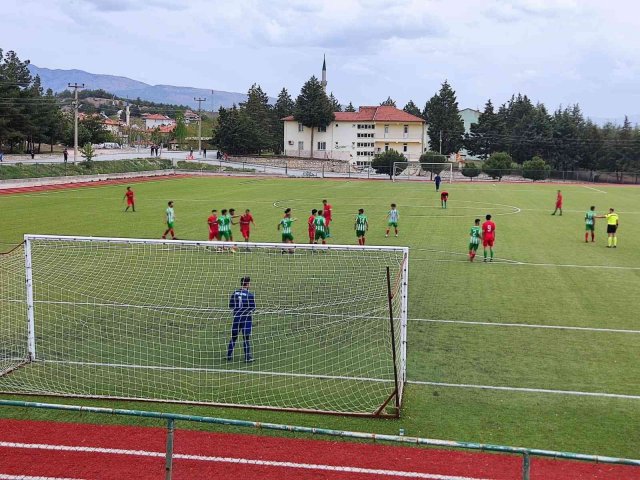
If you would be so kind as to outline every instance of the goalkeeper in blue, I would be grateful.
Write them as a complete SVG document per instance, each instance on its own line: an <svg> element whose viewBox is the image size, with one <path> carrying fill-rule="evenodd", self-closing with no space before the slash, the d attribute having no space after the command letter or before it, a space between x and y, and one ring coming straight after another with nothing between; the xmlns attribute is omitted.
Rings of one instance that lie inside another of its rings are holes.
<svg viewBox="0 0 640 480"><path fill-rule="evenodd" d="M241 288L234 291L230 297L229 303L229 307L232 311L233 316L232 333L231 339L228 345L227 356L227 361L232 361L235 344L240 332L242 332L245 362L253 362L250 339L252 330L252 315L256 308L254 293L249 291L250 281L250 277L243 277L241 280Z"/></svg>

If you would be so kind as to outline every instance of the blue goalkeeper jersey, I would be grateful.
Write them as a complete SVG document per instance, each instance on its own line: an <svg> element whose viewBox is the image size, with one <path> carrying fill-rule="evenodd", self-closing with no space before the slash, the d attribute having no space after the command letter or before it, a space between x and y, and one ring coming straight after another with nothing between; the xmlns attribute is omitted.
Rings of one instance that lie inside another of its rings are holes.
<svg viewBox="0 0 640 480"><path fill-rule="evenodd" d="M237 289L232 294L229 301L229 307L233 312L234 319L251 320L251 316L256 307L255 302L255 297L253 293L245 289Z"/></svg>

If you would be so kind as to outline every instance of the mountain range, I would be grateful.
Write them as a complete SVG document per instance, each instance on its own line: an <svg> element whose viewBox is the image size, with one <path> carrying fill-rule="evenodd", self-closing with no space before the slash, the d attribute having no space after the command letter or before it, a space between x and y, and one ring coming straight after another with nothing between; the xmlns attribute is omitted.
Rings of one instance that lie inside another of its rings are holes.
<svg viewBox="0 0 640 480"><path fill-rule="evenodd" d="M196 109L199 105L194 101L194 97L208 98L202 105L203 110L218 110L220 106L227 107L246 101L246 94L240 93L171 85L152 85L125 77L102 74L95 74L80 70L72 69L68 70L41 68L30 63L29 70L33 76L39 75L43 86L45 90L50 88L57 93L67 89L69 83L84 83L86 88L94 90L102 89L119 97L134 100L138 98L149 101L168 104L181 105L187 105ZM270 98L271 103L276 100Z"/></svg>

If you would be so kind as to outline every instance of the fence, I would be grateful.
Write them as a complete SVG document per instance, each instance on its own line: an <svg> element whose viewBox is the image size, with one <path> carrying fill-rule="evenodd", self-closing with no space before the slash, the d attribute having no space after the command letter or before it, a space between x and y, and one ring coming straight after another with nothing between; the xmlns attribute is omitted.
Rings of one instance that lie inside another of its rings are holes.
<svg viewBox="0 0 640 480"><path fill-rule="evenodd" d="M627 184L634 185L640 184L640 172L604 172L584 170L573 170L569 171L561 170L533 170L525 171L521 169L493 169L484 173L480 168L472 175L469 170L454 168L454 181L489 181L532 182L536 181L561 182L602 183Z"/></svg>
<svg viewBox="0 0 640 480"><path fill-rule="evenodd" d="M537 449L486 444L401 436L337 430L320 428L268 423L180 414L145 411L44 403L7 400L0 400L0 406L83 412L99 414L117 415L161 419L167 421L167 436L165 458L165 480L172 480L174 436L176 421L185 421L278 431L284 431L327 436L376 441L430 446L481 451L497 452L507 454L522 455L522 480L529 480L531 472L531 457L545 457L559 459L633 466L639 467L640 474L640 460Z"/></svg>

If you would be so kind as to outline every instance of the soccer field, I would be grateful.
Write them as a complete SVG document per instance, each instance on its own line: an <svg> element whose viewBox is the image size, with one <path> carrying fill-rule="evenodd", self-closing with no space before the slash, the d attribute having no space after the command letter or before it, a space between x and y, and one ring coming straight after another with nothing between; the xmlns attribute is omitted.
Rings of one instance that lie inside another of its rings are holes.
<svg viewBox="0 0 640 480"><path fill-rule="evenodd" d="M450 194L448 209L442 209L433 185L424 183L223 178L192 178L135 184L137 213L123 213L123 185L0 196L0 209L5 215L0 237L3 251L20 242L24 233L159 238L163 230L163 213L168 199L175 202L178 238L207 240L206 218L212 208L250 208L258 226L252 232L252 241L278 242L277 224L285 207L291 207L299 220L293 229L297 241L306 242L306 217L326 197L334 207L331 243L357 244L352 222L358 208L364 208L369 219L368 245L398 245L410 247L410 267L407 389L401 420L351 419L163 404L159 409L236 417L392 433L403 427L407 434L634 457L639 456L640 433L636 427L640 419L640 328L636 322L640 282L639 241L640 194L636 188L601 186L472 183L445 185ZM496 223L496 257L493 263L467 261L468 233L474 219L489 213ZM598 219L595 243L584 243L584 212L593 204L599 214L613 206L620 215L619 248L606 249L605 221ZM385 238L386 213L394 201L400 212L400 236ZM557 188L561 188L565 197L564 216L551 216ZM129 407L142 405L134 402L105 402ZM10 410L0 410L0 415L16 414Z"/></svg>

